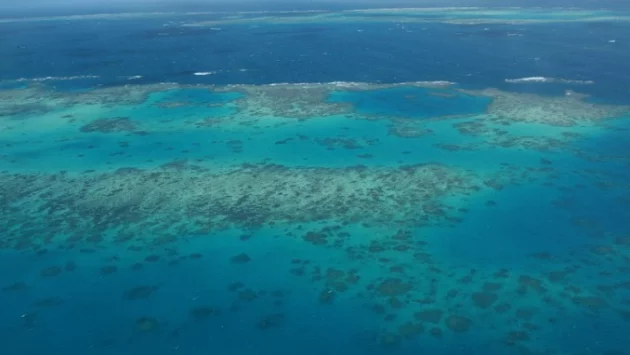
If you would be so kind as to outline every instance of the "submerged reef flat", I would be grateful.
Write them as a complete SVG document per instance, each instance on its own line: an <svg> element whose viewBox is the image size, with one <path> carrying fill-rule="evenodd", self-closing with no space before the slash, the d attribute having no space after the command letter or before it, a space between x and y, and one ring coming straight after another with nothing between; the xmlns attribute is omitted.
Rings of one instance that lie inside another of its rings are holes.
<svg viewBox="0 0 630 355"><path fill-rule="evenodd" d="M85 16L9 19L0 26L0 38L8 41L0 71L0 322L6 354L200 354L402 354L570 355L625 354L630 313L630 113L623 59L627 57L628 13L603 10L442 8L212 13L93 14Z"/></svg>
<svg viewBox="0 0 630 355"><path fill-rule="evenodd" d="M91 90L70 93L55 90L43 84L34 83L22 88L7 90L0 90L0 117L18 116L18 118L26 117L70 108L76 105L90 105L115 106L139 104L146 101L150 93L177 88L186 87L181 85L175 84L133 85L121 87L102 88Z"/></svg>
<svg viewBox="0 0 630 355"><path fill-rule="evenodd" d="M377 8L333 11L327 10L259 11L209 12L198 11L194 12L144 12L91 14L62 16L30 17L9 17L0 19L0 23L55 21L83 21L98 20L113 21L168 18L175 15L192 20L186 26L214 26L222 24L246 24L253 23L276 24L292 24L346 22L371 22L392 21L408 23L431 23L435 22L471 25L476 24L491 24L495 23L522 24L577 22L630 21L630 15L625 11L597 10L590 10L574 8L557 8L547 9L528 7L489 8L471 7L425 7L421 8ZM207 21L204 17L213 19Z"/></svg>
<svg viewBox="0 0 630 355"><path fill-rule="evenodd" d="M349 82L316 83L278 84L254 86L250 85L229 85L224 88L218 87L212 88L218 91L239 92L243 94L243 98L238 101L238 105L244 115L258 117L277 117L307 119L336 115L352 114L354 106L349 102L334 101L328 100L331 94L338 91L351 92L365 92L377 90L406 87L413 88L422 88L437 89L449 87L455 83L444 81L434 81L432 82L414 82L390 84L380 84Z"/></svg>
<svg viewBox="0 0 630 355"><path fill-rule="evenodd" d="M222 86L208 85L186 85L171 83L144 85L129 85L103 88L74 92L57 91L41 83L32 83L25 87L14 89L0 90L0 116L14 119L40 115L55 111L59 112L80 105L111 108L148 103L151 94L174 92L186 90L197 90L201 92L228 94L240 93L244 94L239 105L240 110L252 115L303 118L346 113L350 110L346 105L326 101L331 92L338 90L355 91L366 91L399 87L446 88L454 84L446 81L431 81L427 82L412 82L392 84L380 84L345 82L319 83L307 84L233 85ZM189 101L184 94L179 100L149 102L159 108L173 108L204 105L203 96L201 101ZM205 97L208 108L222 104L222 102Z"/></svg>
<svg viewBox="0 0 630 355"><path fill-rule="evenodd" d="M387 224L395 221L402 225L422 225L443 220L454 214L455 208L444 204L443 197L473 192L481 189L481 180L469 172L433 164L372 169L359 166L339 169L313 168L290 168L272 165L253 165L217 173L189 166L153 170L121 169L114 173L100 174L0 174L1 216L2 224L10 227L4 234L1 246L11 248L26 248L56 240L65 235L68 242L102 240L111 229L119 229L118 236L125 235L124 230L132 226L147 233L136 238L158 238L163 234L185 235L202 234L234 226L243 227L260 227L268 224L309 222L327 219L351 222L364 221L375 224Z"/></svg>
<svg viewBox="0 0 630 355"><path fill-rule="evenodd" d="M469 93L493 98L486 112L492 116L491 120L501 124L516 122L543 124L562 127L568 127L580 125L591 125L608 119L621 117L630 113L630 107L590 103L586 100L588 96L570 91L566 92L564 96L546 97L533 94L507 92L494 89L488 89L479 91L464 91Z"/></svg>
<svg viewBox="0 0 630 355"><path fill-rule="evenodd" d="M320 12L296 12L289 16L270 12L255 14L245 14L210 20L199 20L191 21L183 26L214 26L228 24L307 24L330 23L362 23L385 22L410 23L445 23L463 25L492 24L528 24L551 23L592 22L623 22L630 21L630 14L620 11L566 9L559 8L551 9L527 8L495 8L491 9L472 7L442 7L428 8L394 8L353 10Z"/></svg>
<svg viewBox="0 0 630 355"><path fill-rule="evenodd" d="M6 117L0 123L6 126L18 120L53 113L63 114L64 110L79 107L89 107L93 114L109 114L120 107L144 105L165 109L207 108L206 111L194 112L186 121L201 126L251 122L274 118L306 120L335 115L351 118L377 120L387 119L404 127L399 129L404 132L406 124L417 122L420 117L424 121L473 117L482 123L488 121L499 124L514 122L532 123L559 126L571 126L597 123L603 120L622 116L630 112L630 107L590 103L587 96L568 90L566 95L553 97L522 93L512 93L495 89L477 90L458 89L455 83L443 81L392 83L380 84L344 82L301 84L239 85L218 86L166 84L144 85L130 85L70 93L51 90L44 85L34 84L24 88L0 91L0 117ZM118 122L113 130L132 130L133 121L125 121L124 117L117 117ZM374 98L384 102L379 106L362 106L366 98ZM184 95L177 95L178 91L196 92L197 97L193 102ZM79 122L90 123L93 117L72 117L71 123ZM98 131L99 122L92 122L92 126L85 127L84 132ZM230 106L231 110L215 111L224 106ZM164 97L162 101L155 99L155 94ZM109 121L103 121L106 131ZM168 116L177 116L176 111ZM209 117L197 117L205 114Z"/></svg>
<svg viewBox="0 0 630 355"><path fill-rule="evenodd" d="M352 107L347 104L332 103L326 102L326 100L331 91L331 87L326 85L302 85L288 84L286 85L229 87L228 90L236 90L244 94L243 99L239 100L238 105L244 115L256 117L280 117L302 119L342 114L351 112Z"/></svg>
<svg viewBox="0 0 630 355"><path fill-rule="evenodd" d="M583 149L574 144L621 121L630 111L628 106L593 103L586 96L574 92L561 96L545 96L496 90L465 90L449 81L378 84L348 82L225 86L164 84L111 87L75 92L56 91L44 85L34 84L23 88L0 91L0 136L6 149L0 154L0 172L33 172L46 165L46 172L103 172L128 167L153 169L162 166L175 166L181 161L213 170L219 167L237 167L244 163L276 162L291 167L326 166L327 156L347 167L363 164L369 167L391 165L394 161L408 165L430 163L434 153L454 164L474 168L474 164L449 159L445 152L483 152L486 148L546 152L571 152L583 159L593 161L603 160L628 161L624 156L606 156ZM348 155L329 155L340 151Z"/></svg>
<svg viewBox="0 0 630 355"><path fill-rule="evenodd" d="M551 97L491 90L469 91L447 82L386 84L341 83L195 86L173 84L103 88L73 93L56 91L40 85L0 92L0 138L4 145L0 157L0 252L23 257L27 266L0 278L0 299L10 305L26 300L6 322L23 326L12 334L40 334L59 324L56 311L79 329L86 327L81 346L124 352L130 344L176 350L218 333L225 349L246 354L254 344L269 353L287 353L272 347L288 338L310 347L310 334L333 339L315 352L290 349L294 353L326 353L339 338L351 349L370 349L390 354L405 348L422 353L440 353L441 349L481 349L488 354L577 354L591 343L583 332L624 340L629 313L630 232L625 225L610 227L608 219L628 220L629 178L624 172L600 169L601 160L614 167L630 161L623 151L607 156L587 145L597 133L622 132L626 107L591 103L581 94ZM604 217L594 215L593 206L613 206ZM618 349L612 342L598 345L597 354ZM556 342L558 329L565 329L566 342ZM74 286L61 289L48 286L53 283ZM229 161L216 159L222 148ZM106 312L91 311L96 301ZM63 153L79 161L74 166Z"/></svg>

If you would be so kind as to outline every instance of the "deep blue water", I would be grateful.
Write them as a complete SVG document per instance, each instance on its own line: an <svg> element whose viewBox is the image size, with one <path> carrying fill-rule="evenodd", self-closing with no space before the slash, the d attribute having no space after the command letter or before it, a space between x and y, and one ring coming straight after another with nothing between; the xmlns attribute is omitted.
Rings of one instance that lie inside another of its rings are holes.
<svg viewBox="0 0 630 355"><path fill-rule="evenodd" d="M4 59L0 65L0 80L11 80L22 78L61 77L91 75L101 76L89 84L116 85L128 83L128 76L143 76L134 83L172 82L209 84L354 81L363 82L388 82L445 80L478 87L497 87L515 90L541 90L539 85L531 87L507 84L504 79L538 76L594 81L600 85L579 89L609 100L627 101L630 75L624 67L630 58L627 44L630 40L630 23L594 23L519 25L487 25L407 24L404 29L393 23L348 24L271 25L259 27L247 25L221 25L220 31L205 27L164 27L171 22L199 20L193 17L132 20L61 21L36 23L32 22L0 24L0 35L4 39L0 54ZM194 76L193 72L218 72L210 76ZM544 88L553 93L562 93L564 87Z"/></svg>
<svg viewBox="0 0 630 355"><path fill-rule="evenodd" d="M437 92L421 88L404 87L364 92L338 92L329 98L329 102L350 103L355 107L355 111L365 114L369 114L398 117L414 118L418 119L445 116L468 116L484 112L490 102L489 98L469 96L446 90Z"/></svg>
<svg viewBox="0 0 630 355"><path fill-rule="evenodd" d="M212 19L220 15L172 16L160 18L0 23L0 342L2 355L78 354L462 354L626 354L630 314L630 179L627 132L630 128L629 92L630 24L618 22L462 26L445 24L343 23L284 25L257 24L180 27L181 22ZM326 83L330 82L397 83L440 80L458 83L450 87L320 85L266 86L272 83ZM534 76L595 82L591 84L554 83L510 84L504 80ZM564 95L567 89L590 94L591 107ZM159 83L216 85L169 89L144 86ZM504 89L498 99L461 90ZM567 114L571 124L557 124L554 120Z"/></svg>

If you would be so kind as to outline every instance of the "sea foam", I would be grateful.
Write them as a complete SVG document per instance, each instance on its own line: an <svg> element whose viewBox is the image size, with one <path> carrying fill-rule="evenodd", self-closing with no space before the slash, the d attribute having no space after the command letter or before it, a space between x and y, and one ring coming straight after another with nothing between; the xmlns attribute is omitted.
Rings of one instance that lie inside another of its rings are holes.
<svg viewBox="0 0 630 355"><path fill-rule="evenodd" d="M559 78L536 76L532 77L527 77L511 79L505 79L505 82L514 84L523 83L551 83L572 84L583 84L587 85L594 84L594 82L590 80L576 80Z"/></svg>
<svg viewBox="0 0 630 355"><path fill-rule="evenodd" d="M34 82L55 81L66 81L70 80L91 79L96 79L100 78L100 76L92 75L81 75L79 76L67 76L59 77L53 76L33 78L19 78L12 81L17 82Z"/></svg>

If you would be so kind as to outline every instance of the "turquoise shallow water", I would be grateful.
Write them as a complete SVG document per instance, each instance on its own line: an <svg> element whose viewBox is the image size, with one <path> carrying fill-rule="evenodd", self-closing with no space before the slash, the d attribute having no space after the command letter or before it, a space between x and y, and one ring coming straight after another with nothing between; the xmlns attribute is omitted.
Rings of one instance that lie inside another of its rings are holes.
<svg viewBox="0 0 630 355"><path fill-rule="evenodd" d="M609 59L584 55L557 70L564 75L598 79L591 87L562 83L519 86L519 91L474 91L505 86L503 79L548 72L550 63L561 62L571 44L553 41L580 35L555 33L544 41L539 38L550 24L518 28L535 52L557 47L557 53L514 70L529 57L513 55L530 47L507 46L486 53L484 64L473 60L446 65L453 71L434 71L438 58L458 59L445 36L457 36L473 48L514 30L502 27L482 36L482 29L453 27L426 24L429 32L394 32L387 23L339 25L347 36L332 42L320 41L339 27L227 26L226 32L165 29L156 19L124 23L103 35L101 45L131 33L142 38L116 46L130 56L117 63L115 55L60 47L55 56L70 51L83 65L46 64L57 80L0 83L0 328L3 354L368 354L625 354L630 314L630 208L629 161L626 133L630 125L630 108L623 106L617 84L607 85L612 72L599 72ZM375 33L390 46L345 64L349 57L322 54L378 41L357 42L357 25ZM229 69L205 76L192 76L195 71L221 69L199 65L206 57L182 44L202 39L214 44L211 63L229 63ZM474 81L483 71L488 73L474 85L401 84L333 83L347 78L379 82L429 79ZM591 26L585 42L610 38L610 25ZM155 55L155 62L139 60L146 53L128 52L140 41ZM100 70L98 79L62 79L85 70ZM435 54L413 63L399 60L432 48ZM597 95L583 100L563 92L582 88ZM402 38L426 44L403 50L395 45ZM245 55L229 45L259 42ZM607 53L620 64L627 52L612 47ZM274 84L288 79L332 84ZM298 53L302 43L312 43L308 57ZM123 72L116 69L129 61L138 64ZM18 67L17 55L2 68ZM18 75L35 79L40 69ZM65 25L55 23L48 31L62 31ZM146 77L130 80L125 76L139 73ZM245 81L259 85L224 86ZM89 31L102 32L102 22ZM176 81L181 84L155 84L160 81Z"/></svg>
<svg viewBox="0 0 630 355"><path fill-rule="evenodd" d="M328 104L351 94L352 105L338 108L346 112L298 120L283 117L251 118L245 112L247 94L212 94L201 88L153 92L141 103L129 107L112 104L82 108L79 102L42 116L26 114L3 123L13 128L3 135L4 197L2 221L6 227L2 268L0 299L10 311L1 313L0 322L12 353L32 354L81 351L96 354L195 353L212 348L222 353L416 353L421 350L436 353L528 351L535 353L579 353L588 347L601 354L623 341L628 296L624 271L628 268L627 227L618 221L628 219L625 161L603 161L612 145L590 146L610 133L605 128L559 127L522 123L506 126L507 132L495 136L479 99L460 103L444 117L431 116L406 90L391 90L396 98L375 100L383 91L333 92ZM434 164L470 172L457 179L478 185L461 191L442 186L447 175L428 184L420 175L410 178L410 171ZM592 136L558 146L529 146L500 143L497 137L557 137L562 131ZM301 202L281 197L294 192L293 181L305 181L303 192L311 205L283 208ZM203 203L226 205L218 220L203 212ZM403 201L406 190L411 197L415 183L428 189L417 200ZM360 184L372 184L378 200L366 199ZM421 128L419 135L397 134L396 126ZM471 135L465 123L484 122L486 128ZM405 110L392 113L391 103L407 98ZM599 158L587 160L579 157L584 150ZM251 183L256 193L250 197L244 191ZM337 186L337 197L327 192L327 186ZM15 179L30 179L28 185L15 185ZM378 215L391 213L394 219L378 220ZM625 119L617 119L615 127L624 127ZM270 163L282 168L259 168Z"/></svg>

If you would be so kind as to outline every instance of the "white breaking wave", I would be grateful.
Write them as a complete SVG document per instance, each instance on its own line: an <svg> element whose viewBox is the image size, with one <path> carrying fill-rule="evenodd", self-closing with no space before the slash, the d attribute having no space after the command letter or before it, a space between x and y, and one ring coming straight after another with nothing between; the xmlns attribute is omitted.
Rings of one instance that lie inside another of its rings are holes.
<svg viewBox="0 0 630 355"><path fill-rule="evenodd" d="M389 83L367 82L336 81L330 82L284 82L260 84L234 84L220 85L224 87L245 87L266 86L273 87L275 86L311 88L324 86L359 90L379 88L384 88L412 86L435 88L442 88L457 85L457 82L438 80L436 81L416 81ZM83 76L51 77L29 78L24 78L2 81L1 82L33 82L56 81L88 79L96 79L101 77L94 75L87 75ZM210 72L196 72L192 74L198 76L212 75L224 71L214 71ZM136 80L143 78L140 74L133 76L120 76L119 79ZM160 82L155 85L186 85L176 82ZM237 69L242 72L249 70L247 69Z"/></svg>
<svg viewBox="0 0 630 355"><path fill-rule="evenodd" d="M372 83L356 82L350 82L336 81L338 82L324 83L325 84L330 84L339 87L353 87L371 85L380 85L393 86L407 86L414 85L423 86L427 86L444 87L453 85L457 84L455 82L445 81L418 81L397 83L383 84Z"/></svg>
<svg viewBox="0 0 630 355"><path fill-rule="evenodd" d="M56 81L66 81L70 80L91 79L96 79L101 77L94 75L83 75L81 76L76 76L56 77L50 76L46 77L32 78L19 78L12 81L19 82L33 82Z"/></svg>
<svg viewBox="0 0 630 355"><path fill-rule="evenodd" d="M337 87L355 87L364 85L367 83L353 82L335 81L336 82L325 83L323 84L328 84L333 85Z"/></svg>
<svg viewBox="0 0 630 355"><path fill-rule="evenodd" d="M447 81L417 81L393 83L382 83L360 82L338 81L331 82L294 82L296 83L288 82L272 83L256 85L246 84L230 84L226 86L231 87L254 86L298 86L305 87L328 86L333 86L341 88L356 88L379 87L414 86L414 85L419 86L444 87L455 85L458 83Z"/></svg>
<svg viewBox="0 0 630 355"><path fill-rule="evenodd" d="M537 76L533 77L528 77L512 79L505 79L505 82L518 84L519 83L551 83L572 84L582 84L587 85L594 84L594 81L588 80L576 80L557 78Z"/></svg>
<svg viewBox="0 0 630 355"><path fill-rule="evenodd" d="M416 84L423 85L430 85L445 86L456 85L456 83L455 82L447 81L418 81L414 83Z"/></svg>
<svg viewBox="0 0 630 355"><path fill-rule="evenodd" d="M418 12L419 11L424 12L428 12L435 13L433 12L454 11L468 11L481 10L484 8L478 7L411 7L409 8L385 8L363 9L358 9L341 11L341 12L356 13L368 13L391 12L400 12L404 13L412 11Z"/></svg>
<svg viewBox="0 0 630 355"><path fill-rule="evenodd" d="M382 84L374 83L358 82L354 82L334 81L336 82L322 83L314 83L317 84L327 84L336 86L341 87L352 87L370 85L375 85L398 86L415 85L446 86L455 85L456 83L448 81L418 81L398 83ZM311 84L313 83L305 83L303 84L299 84L297 85Z"/></svg>
<svg viewBox="0 0 630 355"><path fill-rule="evenodd" d="M213 71L209 72L196 72L192 75L199 76L203 76L212 75L217 73L216 71Z"/></svg>
<svg viewBox="0 0 630 355"><path fill-rule="evenodd" d="M258 85L253 85L255 86L315 86L330 85L340 87L356 87L360 86L371 85L370 83L362 82L353 82L337 81L333 82L285 82L264 84ZM242 86L253 86L246 84L242 84Z"/></svg>

